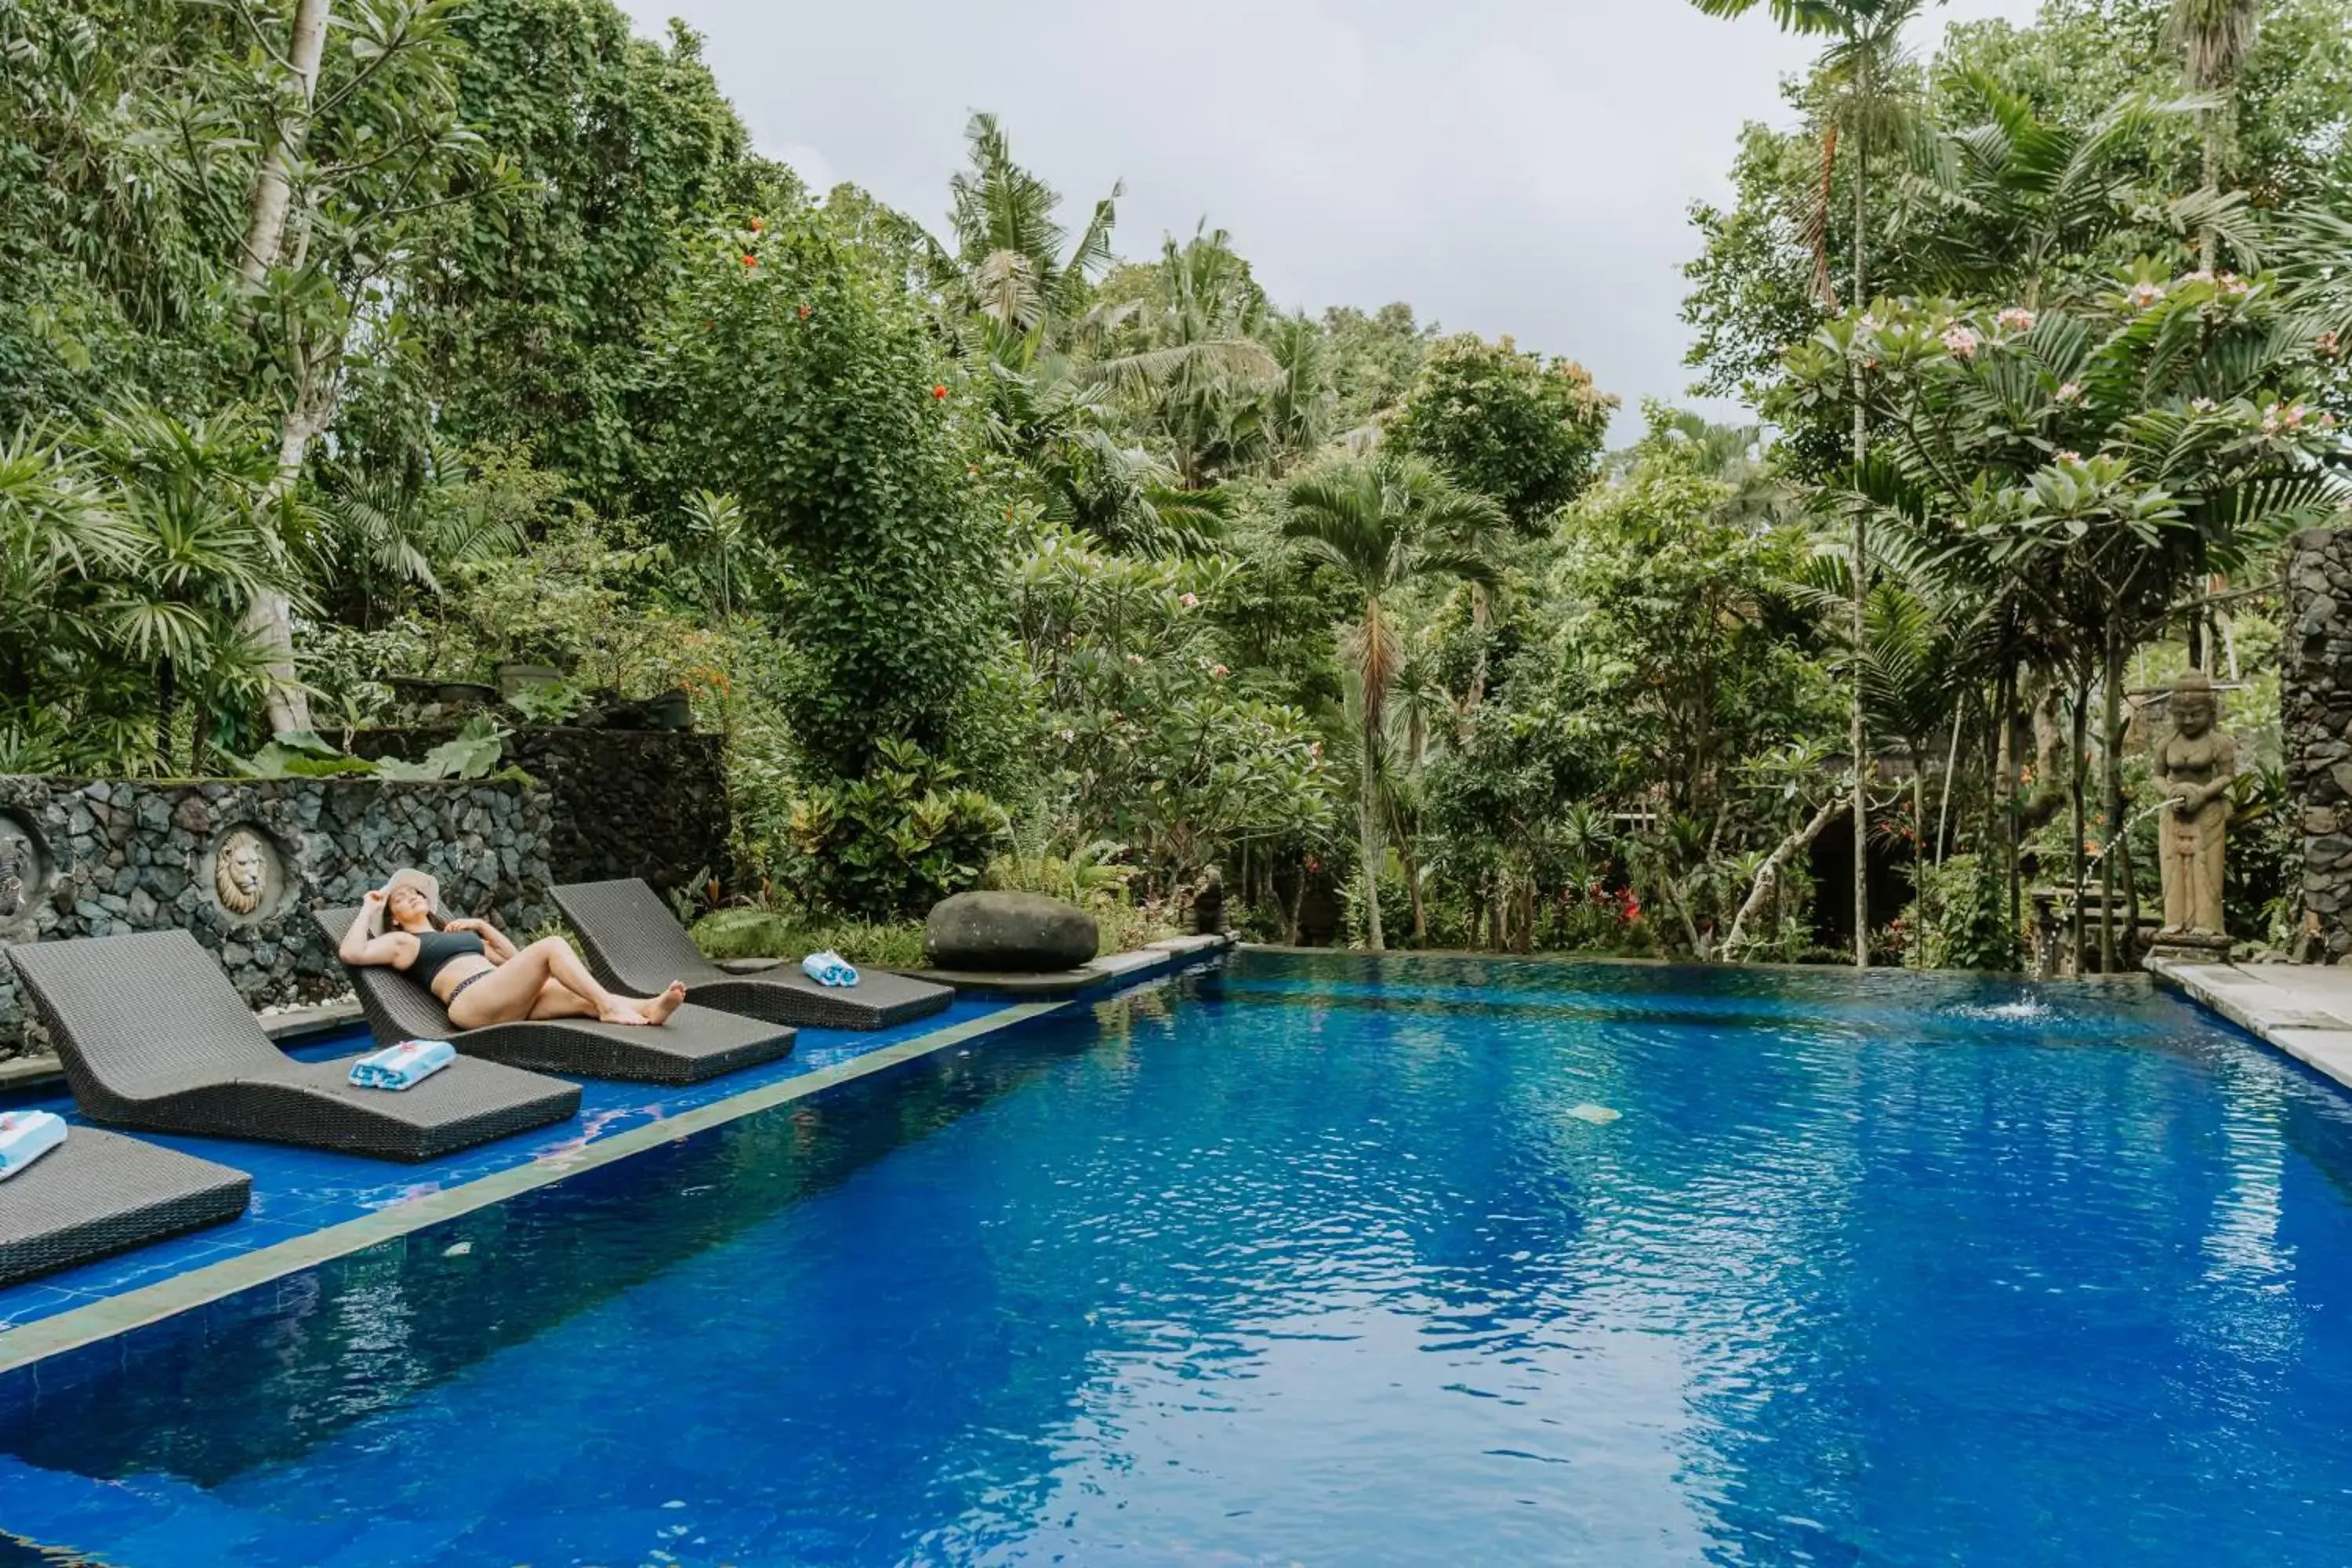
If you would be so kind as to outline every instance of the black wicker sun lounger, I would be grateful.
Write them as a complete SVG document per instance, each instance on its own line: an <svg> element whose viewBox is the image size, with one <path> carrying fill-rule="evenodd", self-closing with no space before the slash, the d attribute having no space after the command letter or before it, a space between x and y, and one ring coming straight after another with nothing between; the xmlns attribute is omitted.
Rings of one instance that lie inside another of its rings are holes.
<svg viewBox="0 0 2352 1568"><path fill-rule="evenodd" d="M387 1045L409 1038L446 1039L467 1056L565 1076L625 1079L668 1084L696 1083L790 1055L795 1043L793 1029L691 1005L681 1006L660 1026L606 1024L593 1019L528 1020L470 1030L457 1030L436 996L405 974L383 966L344 966L378 1040ZM339 944L357 913L347 909L318 910L315 919L331 946Z"/></svg>
<svg viewBox="0 0 2352 1568"><path fill-rule="evenodd" d="M684 981L691 1002L779 1022L833 1028L867 1030L887 1027L943 1010L953 1000L953 989L890 973L866 972L856 987L824 987L791 964L750 974L731 974L707 961L659 897L641 879L626 879L558 886L552 895L579 939L583 956L606 986L639 995L654 995L673 980Z"/></svg>
<svg viewBox="0 0 2352 1568"><path fill-rule="evenodd" d="M7 1286L227 1221L245 1213L252 1179L244 1173L152 1144L84 1126L75 1126L65 1142L0 1184L0 1286Z"/></svg>
<svg viewBox="0 0 2352 1568"><path fill-rule="evenodd" d="M289 1058L274 1045L213 958L185 931L163 931L112 937L15 944L7 952L51 1037L79 1108L91 1120L161 1131L268 1141L399 1160L420 1161L573 1116L581 1099L579 1087L487 1062L459 1061L404 1092L363 1089L348 1083L348 1061L309 1063Z"/></svg>

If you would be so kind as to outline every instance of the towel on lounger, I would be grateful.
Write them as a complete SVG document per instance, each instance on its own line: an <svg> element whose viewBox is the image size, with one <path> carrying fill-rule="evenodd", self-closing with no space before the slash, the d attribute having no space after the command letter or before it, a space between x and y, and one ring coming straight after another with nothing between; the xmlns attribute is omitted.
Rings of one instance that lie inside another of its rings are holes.
<svg viewBox="0 0 2352 1568"><path fill-rule="evenodd" d="M444 1041L411 1040L357 1059L350 1071L350 1081L359 1087L389 1090L404 1090L447 1067L457 1058L454 1047Z"/></svg>
<svg viewBox="0 0 2352 1568"><path fill-rule="evenodd" d="M807 955L802 962L803 970L810 978L825 986L853 987L858 984L858 972L836 952L826 950Z"/></svg>
<svg viewBox="0 0 2352 1568"><path fill-rule="evenodd" d="M67 1140L68 1125L61 1117L47 1111L0 1112L0 1180L12 1176Z"/></svg>

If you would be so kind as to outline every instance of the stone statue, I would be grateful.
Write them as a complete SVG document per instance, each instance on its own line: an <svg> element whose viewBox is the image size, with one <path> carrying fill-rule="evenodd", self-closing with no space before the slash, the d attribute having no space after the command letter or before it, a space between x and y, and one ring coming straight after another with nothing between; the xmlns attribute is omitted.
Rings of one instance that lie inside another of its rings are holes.
<svg viewBox="0 0 2352 1568"><path fill-rule="evenodd" d="M215 892L221 905L233 914L252 914L261 904L268 873L268 850L257 834L241 827L225 837L215 858Z"/></svg>
<svg viewBox="0 0 2352 1568"><path fill-rule="evenodd" d="M2164 926L2157 940L2159 946L2226 949L2223 895L2226 828L2231 809L2228 793L2238 764L2235 741L2217 729L2217 700L2208 675L2192 668L2176 680L2170 702L2171 730L2156 750L2153 770L2166 802L2159 815L2159 858L2164 900Z"/></svg>
<svg viewBox="0 0 2352 1568"><path fill-rule="evenodd" d="M1223 909L1224 896L1221 872L1213 865L1205 868L1192 891L1194 934L1223 935L1225 930Z"/></svg>
<svg viewBox="0 0 2352 1568"><path fill-rule="evenodd" d="M37 879L38 861L30 839L9 820L0 817L0 923L11 922L22 915L37 890L31 885Z"/></svg>

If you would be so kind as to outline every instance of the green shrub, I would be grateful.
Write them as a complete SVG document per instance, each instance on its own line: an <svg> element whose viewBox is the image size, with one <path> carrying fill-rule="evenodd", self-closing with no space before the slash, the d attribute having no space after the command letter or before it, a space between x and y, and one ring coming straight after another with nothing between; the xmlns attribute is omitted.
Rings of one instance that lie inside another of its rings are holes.
<svg viewBox="0 0 2352 1568"><path fill-rule="evenodd" d="M800 912L738 907L715 910L695 925L692 934L703 952L714 961L772 957L794 962L813 952L831 949L856 964L891 968L920 968L923 963L923 928L919 922L816 918Z"/></svg>
<svg viewBox="0 0 2352 1568"><path fill-rule="evenodd" d="M867 776L809 788L793 805L788 828L793 848L785 877L793 893L812 908L872 918L921 915L940 899L973 885L1004 829L1003 813L987 795L959 786L960 770L929 755L910 742L881 739Z"/></svg>

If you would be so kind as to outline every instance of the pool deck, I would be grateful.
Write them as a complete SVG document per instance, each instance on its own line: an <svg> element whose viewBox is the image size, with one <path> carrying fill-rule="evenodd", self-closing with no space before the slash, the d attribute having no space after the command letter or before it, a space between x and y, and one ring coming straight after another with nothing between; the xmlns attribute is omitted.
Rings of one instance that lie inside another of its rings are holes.
<svg viewBox="0 0 2352 1568"><path fill-rule="evenodd" d="M2352 969L2299 964L2239 965L2189 962L2151 955L2144 963L2159 980L2340 1084L2352 1089Z"/></svg>
<svg viewBox="0 0 2352 1568"><path fill-rule="evenodd" d="M585 1079L581 1112L571 1121L415 1165L272 1144L140 1132L132 1135L247 1172L253 1176L252 1206L236 1222L0 1290L0 1373L127 1331L696 1133L1108 995L1139 983L1170 975L1218 954L1230 940L1205 936L1160 942L1078 994L1035 1000L960 995L948 1011L899 1027L867 1033L803 1027L792 1057L702 1084L677 1087ZM306 1060L353 1056L373 1045L361 1030L289 1047ZM0 1108L54 1110L79 1122L69 1097L51 1089L0 1092Z"/></svg>

